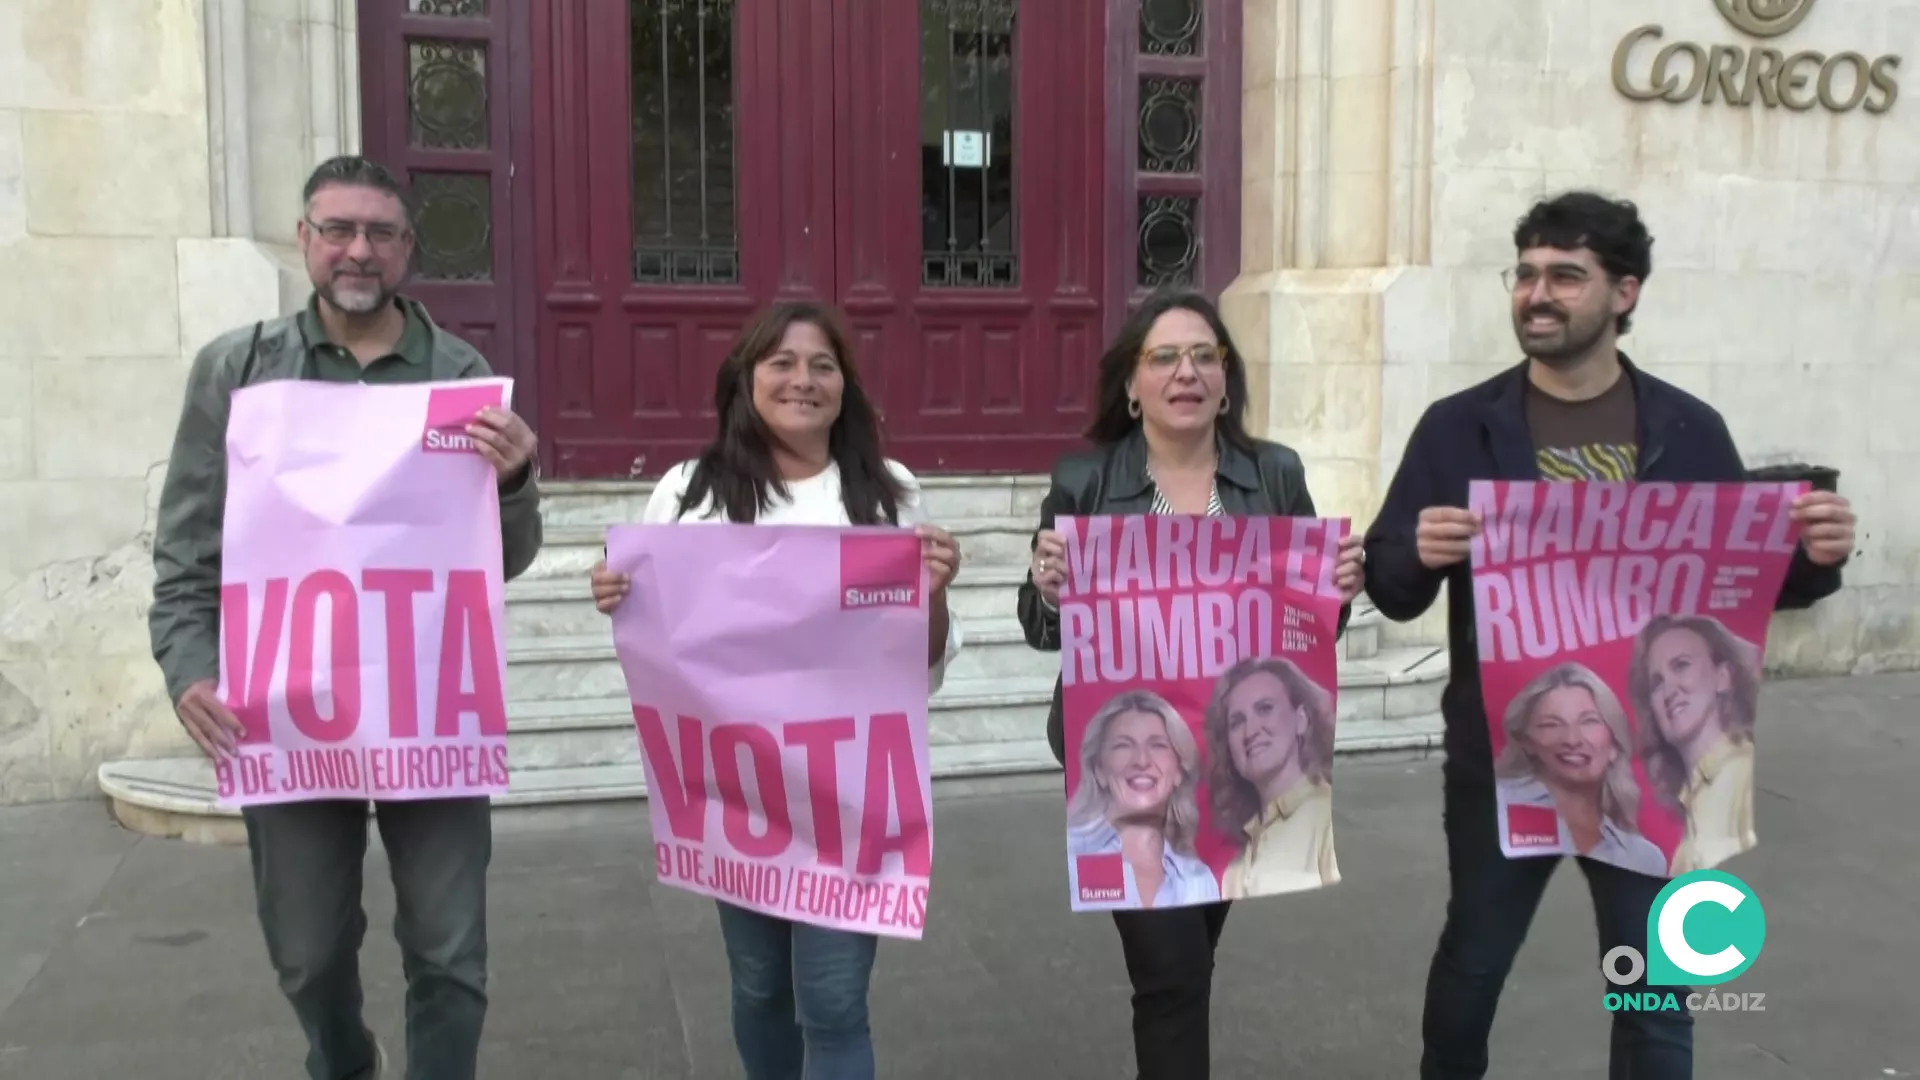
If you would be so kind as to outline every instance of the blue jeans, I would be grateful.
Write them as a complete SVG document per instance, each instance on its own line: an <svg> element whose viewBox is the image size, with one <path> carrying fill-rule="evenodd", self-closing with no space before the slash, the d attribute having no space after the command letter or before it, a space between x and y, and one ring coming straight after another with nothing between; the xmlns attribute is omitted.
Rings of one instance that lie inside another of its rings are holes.
<svg viewBox="0 0 1920 1080"><path fill-rule="evenodd" d="M367 923L361 900L368 817L365 801L319 801L254 807L244 810L259 915L270 959L310 1046L305 1068L311 1080L361 1080L372 1075L375 1048L362 1016L363 1001L358 958ZM395 927L407 982L405 1080L473 1080L487 1004L486 878L491 855L490 801L486 797L377 803L376 818L389 859L397 903Z"/></svg>
<svg viewBox="0 0 1920 1080"><path fill-rule="evenodd" d="M1489 1068L1488 1042L1503 984L1560 857L1506 858L1498 841L1495 792L1491 782L1448 775L1444 783L1444 829L1448 846L1451 891L1444 926L1429 971L1423 1021L1422 1080L1479 1080ZM1594 1012L1601 1012L1600 995L1607 991L1645 990L1644 977L1631 988L1606 983L1597 959L1618 945L1630 945L1646 955L1648 913L1665 880L1578 857L1594 904L1600 944L1591 974L1595 982ZM1685 1080L1692 1075L1692 1017L1683 1007L1680 1012L1614 1012L1612 1016L1610 1080Z"/></svg>
<svg viewBox="0 0 1920 1080"><path fill-rule="evenodd" d="M873 1080L877 1072L869 1027L868 988L878 944L877 937L786 920L718 902L718 910L731 973L733 1034L748 1080Z"/></svg>

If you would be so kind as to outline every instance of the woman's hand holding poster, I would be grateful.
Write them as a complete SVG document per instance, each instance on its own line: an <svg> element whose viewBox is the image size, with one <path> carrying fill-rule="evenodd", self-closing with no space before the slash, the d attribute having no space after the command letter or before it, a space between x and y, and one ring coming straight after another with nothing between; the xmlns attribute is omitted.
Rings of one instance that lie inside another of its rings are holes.
<svg viewBox="0 0 1920 1080"><path fill-rule="evenodd" d="M1663 878L1714 866L1756 844L1752 815L1753 734L1767 629L1800 536L1790 508L1807 485L1475 481L1468 502L1483 524L1471 547L1478 646L1498 784L1500 842L1508 857L1573 853Z"/></svg>
<svg viewBox="0 0 1920 1080"><path fill-rule="evenodd" d="M1332 834L1331 781L1337 689L1336 643L1342 600L1333 579L1346 520L1148 515L1062 518L1057 525L1067 549L1067 576L1060 595L1070 897L1074 911L1179 906L1318 888L1339 881Z"/></svg>

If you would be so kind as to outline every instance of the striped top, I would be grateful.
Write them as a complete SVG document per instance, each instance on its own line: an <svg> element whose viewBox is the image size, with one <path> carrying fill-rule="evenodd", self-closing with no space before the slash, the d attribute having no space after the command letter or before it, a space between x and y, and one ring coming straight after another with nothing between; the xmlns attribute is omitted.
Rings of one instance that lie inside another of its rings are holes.
<svg viewBox="0 0 1920 1080"><path fill-rule="evenodd" d="M1154 487L1154 494L1151 509L1152 513L1158 515L1170 515L1176 512L1156 483ZM1224 508L1220 498L1217 480L1212 485L1205 514L1207 516L1224 516Z"/></svg>

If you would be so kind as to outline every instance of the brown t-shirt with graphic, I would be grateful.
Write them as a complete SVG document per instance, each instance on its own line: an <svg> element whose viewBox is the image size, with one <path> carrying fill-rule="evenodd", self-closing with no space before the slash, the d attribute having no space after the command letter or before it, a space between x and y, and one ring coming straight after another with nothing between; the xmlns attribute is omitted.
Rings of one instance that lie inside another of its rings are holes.
<svg viewBox="0 0 1920 1080"><path fill-rule="evenodd" d="M1636 403L1630 378L1623 372L1614 385L1595 398L1575 403L1555 398L1529 384L1526 408L1541 479L1551 481L1632 481L1637 471Z"/></svg>

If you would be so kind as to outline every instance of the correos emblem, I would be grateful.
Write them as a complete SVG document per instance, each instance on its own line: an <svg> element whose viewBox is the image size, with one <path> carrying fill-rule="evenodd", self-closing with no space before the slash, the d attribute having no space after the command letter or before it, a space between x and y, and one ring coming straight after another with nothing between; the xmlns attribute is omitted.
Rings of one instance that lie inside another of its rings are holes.
<svg viewBox="0 0 1920 1080"><path fill-rule="evenodd" d="M1715 4L1723 16L1736 28L1755 37L1766 38L1781 36L1791 31L1803 21L1814 5L1814 0L1715 0Z"/></svg>

